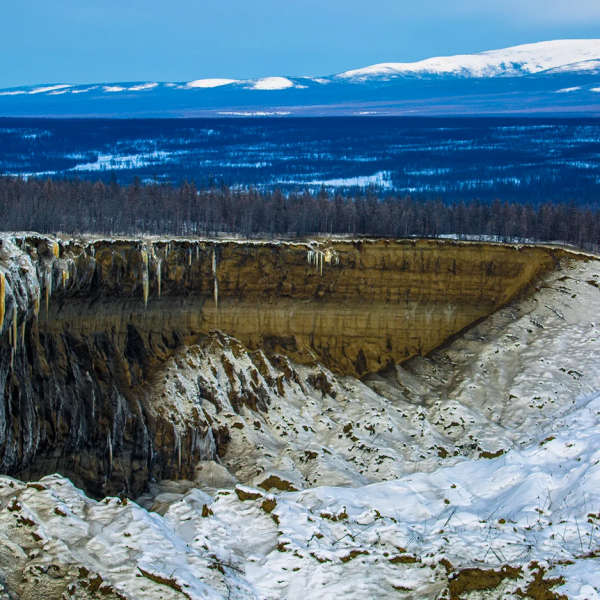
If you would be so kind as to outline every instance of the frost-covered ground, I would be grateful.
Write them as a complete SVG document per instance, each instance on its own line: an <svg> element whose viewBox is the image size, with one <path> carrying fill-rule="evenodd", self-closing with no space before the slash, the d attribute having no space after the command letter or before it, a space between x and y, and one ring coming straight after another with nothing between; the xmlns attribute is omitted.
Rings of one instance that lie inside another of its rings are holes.
<svg viewBox="0 0 600 600"><path fill-rule="evenodd" d="M95 588L106 597L147 598L397 598L561 598L594 600L600 598L600 465L600 319L600 264L591 261L571 263L539 283L535 293L499 311L429 358L415 360L391 372L359 380L337 377L319 365L302 366L283 358L267 360L262 353L249 353L236 341L217 333L173 358L156 382L154 403L178 424L198 406L215 429L228 429L230 440L220 463L199 463L195 482L156 482L137 503L121 499L90 500L59 475L47 477L38 484L25 484L3 476L0 481L0 566L9 585L24 598L55 597L89 598Z"/></svg>
<svg viewBox="0 0 600 600"><path fill-rule="evenodd" d="M600 127L596 121L564 120L532 118L482 120L441 118L428 125L417 119L329 119L281 119L290 112L284 108L222 108L220 119L141 121L137 119L58 121L10 119L0 123L0 173L28 177L87 175L91 180L116 178L120 183L130 183L136 175L143 181L195 181L198 187L213 180L235 186L280 187L288 191L308 188L351 189L370 185L399 194L422 194L431 199L441 194L445 201L500 198L530 202L533 196L558 201L582 201L595 192L600 171ZM228 117L245 117L249 120L232 122Z"/></svg>

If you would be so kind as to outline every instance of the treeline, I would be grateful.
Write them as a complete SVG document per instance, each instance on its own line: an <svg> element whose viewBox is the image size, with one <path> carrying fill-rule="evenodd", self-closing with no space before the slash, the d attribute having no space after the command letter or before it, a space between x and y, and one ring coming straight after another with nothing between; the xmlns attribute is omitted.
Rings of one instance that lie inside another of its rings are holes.
<svg viewBox="0 0 600 600"><path fill-rule="evenodd" d="M156 183L143 185L136 179L131 185L119 185L115 180L107 184L82 180L47 180L0 177L0 229L7 231L63 232L70 234L97 233L111 235L134 235L213 236L217 235L266 236L295 236L339 234L403 237L437 237L449 235L509 241L527 240L561 242L596 250L600 242L600 212L579 207L573 203L520 204L497 200L485 203L477 200L447 204L439 200L427 200L405 196L378 197L374 187L352 195L330 194L325 188L316 194L308 191L285 194L278 190L259 190L255 188L232 188L213 184L198 189L194 183L175 186Z"/></svg>

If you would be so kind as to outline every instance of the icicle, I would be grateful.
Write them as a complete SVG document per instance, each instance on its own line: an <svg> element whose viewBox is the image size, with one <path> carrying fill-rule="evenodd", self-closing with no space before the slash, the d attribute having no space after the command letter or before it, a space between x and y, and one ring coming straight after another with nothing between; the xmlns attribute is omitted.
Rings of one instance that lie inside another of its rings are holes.
<svg viewBox="0 0 600 600"><path fill-rule="evenodd" d="M16 300L15 298L15 303L13 309L12 335L12 340L14 344L14 350L16 350L18 345L18 322L17 324L18 316L18 312L17 307Z"/></svg>
<svg viewBox="0 0 600 600"><path fill-rule="evenodd" d="M54 257L59 258L60 256L60 247L58 243L56 241L52 243L52 249Z"/></svg>
<svg viewBox="0 0 600 600"><path fill-rule="evenodd" d="M45 274L45 292L46 310L46 314L48 314L49 308L49 300L52 293L52 268L53 267L49 266Z"/></svg>
<svg viewBox="0 0 600 600"><path fill-rule="evenodd" d="M142 276L143 297L145 306L147 306L148 300L149 291L149 287L148 272L144 269Z"/></svg>
<svg viewBox="0 0 600 600"><path fill-rule="evenodd" d="M62 273L62 286L64 290L66 287L66 283L70 277L68 269L63 268Z"/></svg>
<svg viewBox="0 0 600 600"><path fill-rule="evenodd" d="M162 263L162 259L158 259L157 262L157 273L158 293L158 298L160 298L161 294L161 277Z"/></svg>
<svg viewBox="0 0 600 600"><path fill-rule="evenodd" d="M188 251L188 265L191 266L192 264L192 254L191 247Z"/></svg>
<svg viewBox="0 0 600 600"><path fill-rule="evenodd" d="M22 345L24 348L25 344L26 326L26 321L24 321L22 325L21 332L21 337Z"/></svg>
<svg viewBox="0 0 600 600"><path fill-rule="evenodd" d="M5 277L4 273L0 273L0 333L2 330L4 321L5 311Z"/></svg>
<svg viewBox="0 0 600 600"><path fill-rule="evenodd" d="M40 299L39 288L35 290L34 305L34 316L37 320L39 314L40 304Z"/></svg>
<svg viewBox="0 0 600 600"><path fill-rule="evenodd" d="M176 447L178 455L178 465L180 471L181 469L182 461L181 440L178 433L177 432L175 433L176 439Z"/></svg>
<svg viewBox="0 0 600 600"><path fill-rule="evenodd" d="M141 251L143 264L142 282L144 303L146 307L147 306L149 291L148 261L148 252L144 249Z"/></svg>
<svg viewBox="0 0 600 600"><path fill-rule="evenodd" d="M112 438L110 430L108 432L108 439L107 441L109 453L109 462L110 468L112 471L113 465L113 453L112 442Z"/></svg>
<svg viewBox="0 0 600 600"><path fill-rule="evenodd" d="M218 287L217 270L217 266L216 249L213 250L212 266L214 281L214 295L215 305L218 310Z"/></svg>

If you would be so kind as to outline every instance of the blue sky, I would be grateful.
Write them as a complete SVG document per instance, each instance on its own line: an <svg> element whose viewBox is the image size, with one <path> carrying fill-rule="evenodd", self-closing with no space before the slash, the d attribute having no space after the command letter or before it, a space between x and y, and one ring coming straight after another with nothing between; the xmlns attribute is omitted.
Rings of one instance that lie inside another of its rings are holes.
<svg viewBox="0 0 600 600"><path fill-rule="evenodd" d="M80 83L130 81L184 81L208 77L248 78L272 75L325 75L380 62L412 61L440 55L476 52L524 43L561 38L600 38L600 0L296 0L12 0L3 0L0 15L0 87L42 83Z"/></svg>

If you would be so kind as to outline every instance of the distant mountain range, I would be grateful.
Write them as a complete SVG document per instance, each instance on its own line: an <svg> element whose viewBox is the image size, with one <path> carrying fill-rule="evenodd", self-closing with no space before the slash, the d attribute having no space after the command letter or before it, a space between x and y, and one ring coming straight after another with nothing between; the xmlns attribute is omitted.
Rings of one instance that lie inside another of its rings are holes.
<svg viewBox="0 0 600 600"><path fill-rule="evenodd" d="M468 55L435 58L413 63L385 63L324 77L286 77L278 76L244 80L222 79L203 79L186 82L136 82L100 83L91 85L45 84L0 90L0 116L80 116L135 117L360 115L472 115L519 114L600 115L600 40L557 40Z"/></svg>

